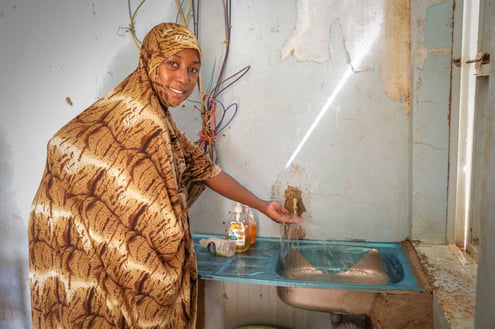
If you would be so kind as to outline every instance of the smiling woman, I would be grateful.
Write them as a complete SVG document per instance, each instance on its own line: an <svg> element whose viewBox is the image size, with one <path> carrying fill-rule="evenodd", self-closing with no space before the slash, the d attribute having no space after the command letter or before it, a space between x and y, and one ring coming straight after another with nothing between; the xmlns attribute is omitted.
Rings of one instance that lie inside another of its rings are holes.
<svg viewBox="0 0 495 329"><path fill-rule="evenodd" d="M197 290L198 272L189 223L188 208L191 198L188 188L193 184L209 187L222 195L256 209L277 222L295 221L279 203L260 199L219 168L202 149L189 140L172 119L169 108L180 105L191 95L199 74L201 52L196 37L186 27L173 23L163 23L154 27L143 40L137 69L108 94L89 107L59 130L49 141L45 171L33 203L29 224L30 277L33 328L164 328L195 328L197 309Z"/></svg>
<svg viewBox="0 0 495 329"><path fill-rule="evenodd" d="M186 187L194 181L201 182L219 174L221 170L206 155L184 136L171 117L167 107L177 105L189 96L196 83L200 51L195 35L179 24L165 23L154 27L143 41L137 69L107 95L88 108L58 131L48 144L48 157L44 175L34 200L29 225L30 279L31 288L33 327L40 328L138 328L144 323L155 328L194 328L196 313L196 289L197 273L188 220Z"/></svg>

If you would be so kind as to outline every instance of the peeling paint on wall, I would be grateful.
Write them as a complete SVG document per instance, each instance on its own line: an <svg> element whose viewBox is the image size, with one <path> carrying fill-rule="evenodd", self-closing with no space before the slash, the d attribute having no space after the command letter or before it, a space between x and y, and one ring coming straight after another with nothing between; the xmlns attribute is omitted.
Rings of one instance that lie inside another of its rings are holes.
<svg viewBox="0 0 495 329"><path fill-rule="evenodd" d="M292 55L298 62L311 61L321 63L332 58L332 46L330 42L333 24L338 23L342 30L344 46L348 55L350 63L354 72L373 71L377 63L381 66L380 72L385 94L390 98L406 104L406 113L409 113L410 93L410 87L411 9L409 0L370 0L364 3L358 0L341 1L337 0L297 0L297 16L295 29L284 45L281 54L282 60Z"/></svg>
<svg viewBox="0 0 495 329"><path fill-rule="evenodd" d="M333 20L330 9L334 4L335 1L330 1L320 0L312 2L309 0L299 0L297 3L297 12L296 25L294 31L287 41L282 50L282 60L292 55L299 61L307 61L324 62L330 58L330 26Z"/></svg>
<svg viewBox="0 0 495 329"><path fill-rule="evenodd" d="M423 69L425 60L432 54L451 54L451 48L431 48L429 49L425 47L425 29L427 12L432 6L449 1L450 0L423 0L414 4L416 13L416 24L418 30L414 31L415 35L415 41L417 50L416 54L415 66L419 69Z"/></svg>

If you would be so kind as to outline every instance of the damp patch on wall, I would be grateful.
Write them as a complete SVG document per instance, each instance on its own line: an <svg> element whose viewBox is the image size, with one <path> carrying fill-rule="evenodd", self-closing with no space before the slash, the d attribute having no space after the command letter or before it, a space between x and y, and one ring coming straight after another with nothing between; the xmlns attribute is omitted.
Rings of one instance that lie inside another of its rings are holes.
<svg viewBox="0 0 495 329"><path fill-rule="evenodd" d="M390 98L405 104L407 113L409 113L410 93L410 53L411 43L410 20L411 10L409 0L370 0L365 2L358 0L298 0L296 21L294 30L285 43L281 51L281 58L285 59L292 56L299 62L313 61L317 63L322 63L332 58L332 50L331 37L334 24L339 24L342 34L343 44L347 53L349 62L354 72L374 71L379 63L381 79L385 94Z"/></svg>

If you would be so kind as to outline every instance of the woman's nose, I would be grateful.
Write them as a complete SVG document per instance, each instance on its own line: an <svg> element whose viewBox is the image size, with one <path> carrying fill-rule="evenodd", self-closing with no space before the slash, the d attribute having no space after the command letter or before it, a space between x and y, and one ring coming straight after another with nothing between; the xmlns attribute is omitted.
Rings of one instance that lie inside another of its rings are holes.
<svg viewBox="0 0 495 329"><path fill-rule="evenodd" d="M178 70L177 69L177 74L176 76L177 80L182 81L180 82L187 83L189 80L189 74L187 69L186 68L182 69L182 68Z"/></svg>

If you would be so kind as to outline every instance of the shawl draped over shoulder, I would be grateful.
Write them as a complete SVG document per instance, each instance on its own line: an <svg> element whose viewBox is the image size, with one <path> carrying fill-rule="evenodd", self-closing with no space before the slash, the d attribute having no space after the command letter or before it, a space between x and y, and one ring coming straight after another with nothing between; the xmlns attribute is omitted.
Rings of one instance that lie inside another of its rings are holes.
<svg viewBox="0 0 495 329"><path fill-rule="evenodd" d="M110 93L89 107L59 130L48 142L45 171L33 202L28 226L31 298L33 329L116 328L195 328L197 309L197 267L187 211L187 190L190 184L203 182L221 171L202 150L196 147L175 124L168 110L166 96L159 83L158 66L166 58L183 49L190 48L200 50L195 36L184 27L169 22L155 26L143 39L138 67Z"/></svg>

